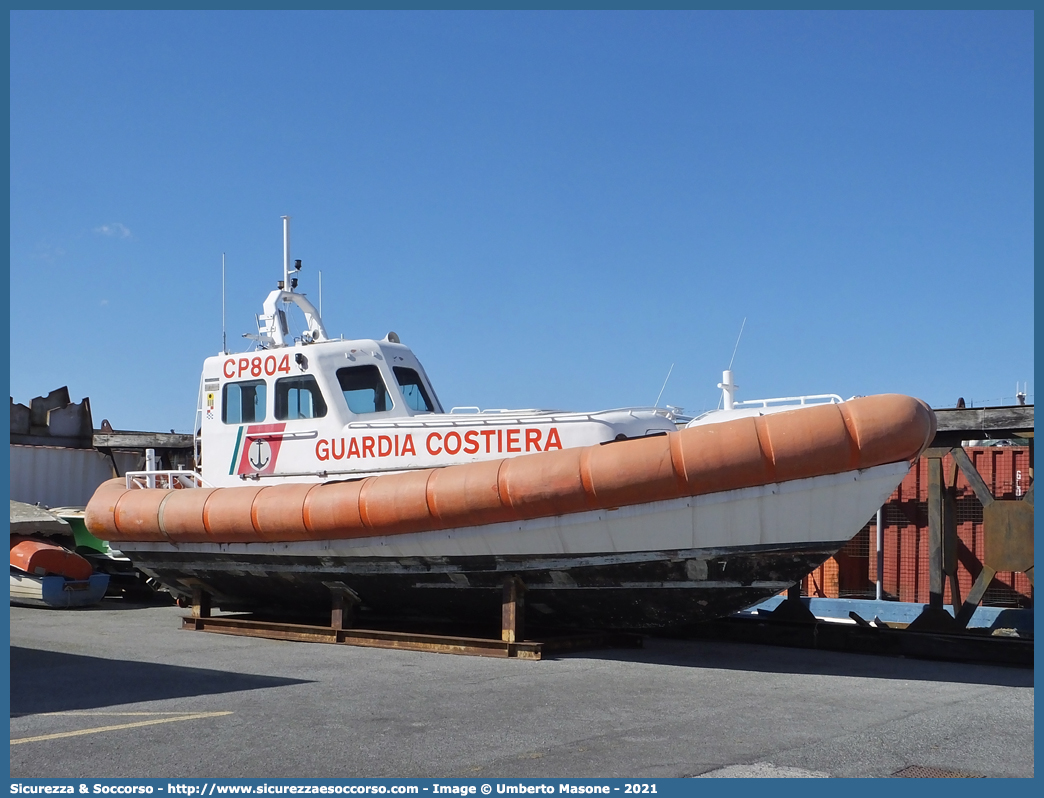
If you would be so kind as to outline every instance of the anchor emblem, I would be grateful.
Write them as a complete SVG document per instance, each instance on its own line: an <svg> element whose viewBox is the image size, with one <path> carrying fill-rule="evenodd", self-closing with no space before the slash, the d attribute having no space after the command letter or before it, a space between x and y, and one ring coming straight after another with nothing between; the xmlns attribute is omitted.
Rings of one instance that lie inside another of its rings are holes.
<svg viewBox="0 0 1044 798"><path fill-rule="evenodd" d="M248 459L251 466L257 471L261 471L268 465L271 460L271 448L268 442L263 439L254 439L250 445L250 453Z"/></svg>

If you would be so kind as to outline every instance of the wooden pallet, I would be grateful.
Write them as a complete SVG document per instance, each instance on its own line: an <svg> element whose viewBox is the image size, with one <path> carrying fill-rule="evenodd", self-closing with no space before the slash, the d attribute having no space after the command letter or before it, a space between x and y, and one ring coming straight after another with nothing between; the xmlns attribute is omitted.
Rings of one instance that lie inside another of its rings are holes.
<svg viewBox="0 0 1044 798"><path fill-rule="evenodd" d="M501 639L404 631L351 628L350 623L359 600L350 590L340 585L328 585L333 595L330 626L267 620L247 614L241 615L211 616L209 594L200 586L193 586L192 614L183 618L181 629L301 642L330 643L367 647L531 660L540 660L546 654L608 647L641 648L644 640L640 635L597 631L578 633L536 641L523 639L524 617L524 585L514 577L504 583Z"/></svg>

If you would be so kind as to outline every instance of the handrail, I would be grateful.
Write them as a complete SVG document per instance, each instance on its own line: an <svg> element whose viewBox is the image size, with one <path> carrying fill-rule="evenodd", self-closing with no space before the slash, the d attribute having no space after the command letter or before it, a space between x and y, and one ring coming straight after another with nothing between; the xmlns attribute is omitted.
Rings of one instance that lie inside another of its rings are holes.
<svg viewBox="0 0 1044 798"><path fill-rule="evenodd" d="M128 490L135 489L157 488L162 489L179 489L213 487L196 472L180 469L175 470L131 471L125 473L126 486Z"/></svg>
<svg viewBox="0 0 1044 798"><path fill-rule="evenodd" d="M193 468L200 468L202 441L202 427L204 419L204 411L205 375L201 373L197 399L197 407L193 424Z"/></svg>
<svg viewBox="0 0 1044 798"><path fill-rule="evenodd" d="M796 404L800 405L830 403L832 404L843 403L842 397L836 394L819 394L817 395L809 395L790 397L785 397L739 401L734 402L733 408L750 407L767 407L771 404Z"/></svg>
<svg viewBox="0 0 1044 798"><path fill-rule="evenodd" d="M514 409L496 408L482 409L478 406L456 406L450 409L450 415L493 414L544 414L555 411L549 411L532 408Z"/></svg>
<svg viewBox="0 0 1044 798"><path fill-rule="evenodd" d="M589 412L577 412L531 409L491 409L464 413L432 414L367 421L352 421L345 425L346 429L355 430L376 429L387 430L440 427L464 425L495 425L515 423L561 423L596 421L605 416L617 413L630 413L634 418L636 413L648 413L668 419L678 418L678 408L659 408L647 406L645 407L619 408Z"/></svg>
<svg viewBox="0 0 1044 798"><path fill-rule="evenodd" d="M734 402L732 410L749 410L760 408L776 411L806 407L811 407L823 404L838 404L844 402L843 398L836 394L818 394L792 397L784 397L739 401ZM718 416L725 420L729 418L730 411L716 409L706 411L696 416L687 422L686 426L691 426L700 421Z"/></svg>

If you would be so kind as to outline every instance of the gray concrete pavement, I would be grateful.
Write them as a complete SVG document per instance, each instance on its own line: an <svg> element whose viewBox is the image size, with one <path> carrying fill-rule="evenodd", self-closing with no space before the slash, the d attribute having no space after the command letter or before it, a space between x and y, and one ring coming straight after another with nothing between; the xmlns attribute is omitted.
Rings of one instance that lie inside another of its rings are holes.
<svg viewBox="0 0 1044 798"><path fill-rule="evenodd" d="M179 608L135 607L108 600L101 607L76 612L11 607L11 772L13 777L638 777L759 775L881 777L911 765L969 771L993 777L1033 776L1033 673L1027 670L886 658L740 644L647 639L645 650L594 651L529 662L274 641L181 631Z"/></svg>

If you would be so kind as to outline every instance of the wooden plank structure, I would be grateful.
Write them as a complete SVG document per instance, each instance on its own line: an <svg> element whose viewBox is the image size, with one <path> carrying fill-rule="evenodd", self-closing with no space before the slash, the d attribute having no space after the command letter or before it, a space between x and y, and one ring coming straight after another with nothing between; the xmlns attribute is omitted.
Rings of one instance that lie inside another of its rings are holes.
<svg viewBox="0 0 1044 798"><path fill-rule="evenodd" d="M963 442L1017 438L1028 438L1030 474L1032 479L1034 406L935 410L939 427L931 446L921 456L927 466L928 572L928 603L918 618L904 628L876 626L850 613L857 626L824 625L801 603L799 585L788 590L788 598L771 611L762 611L758 625L752 625L749 618L720 619L700 625L700 635L717 635L725 639L746 639L771 643L776 635L785 641L793 624L801 636L809 628L815 628L810 646L823 646L828 637L839 650L864 650L870 653L898 653L910 656L932 656L933 645L938 658L975 661L1032 660L1032 640L1000 642L965 632L969 621L997 573L1022 571L1033 585L1033 487L1016 500L997 500L963 447ZM982 530L984 543L983 566L963 600L958 575L957 472L963 475L983 510ZM948 581L955 614L944 608L945 587ZM969 640L963 649L957 638Z"/></svg>
<svg viewBox="0 0 1044 798"><path fill-rule="evenodd" d="M964 440L1003 439L1014 437L1033 437L1034 421L1034 405L1016 405L1011 406L976 408L933 409L937 422L937 433L932 443L933 447L949 447L960 446Z"/></svg>
<svg viewBox="0 0 1044 798"><path fill-rule="evenodd" d="M998 570L1023 571L1033 583L1033 487L1017 501L997 501L961 445L967 439L1026 437L1030 442L1030 461L1032 473L1034 429L1034 407L1021 405L1012 407L936 410L937 433L932 446L921 455L928 461L929 603L922 614L910 626L911 631L963 631ZM957 556L958 542L955 503L956 475L959 469L983 507L983 531L985 543L983 567L962 603L957 576ZM944 610L944 582L949 578L953 607L960 607L955 617ZM953 466L944 475L943 458L952 455Z"/></svg>
<svg viewBox="0 0 1044 798"><path fill-rule="evenodd" d="M130 431L98 431L93 434L92 441L94 447L101 450L112 449L139 449L152 448L158 450L186 450L191 451L194 439L192 434Z"/></svg>
<svg viewBox="0 0 1044 798"><path fill-rule="evenodd" d="M644 639L639 635L598 631L578 633L536 641L524 640L524 607L525 585L516 575L504 580L501 639L421 633L409 631L351 628L355 608L362 602L351 589L339 582L326 583L331 592L331 621L329 626L267 620L248 615L211 616L211 595L202 584L193 583L192 614L183 618L182 629L301 642L332 643L356 646L492 657L537 660L548 654L608 647L625 648L642 648Z"/></svg>
<svg viewBox="0 0 1044 798"><path fill-rule="evenodd" d="M144 454L146 449L154 449L161 468L174 469L178 464L191 465L193 461L194 439L193 434L131 431L114 431L103 422L103 428L93 434L92 443L93 447L110 458L117 476L122 476L119 472L114 454L115 451L137 450L140 454Z"/></svg>

